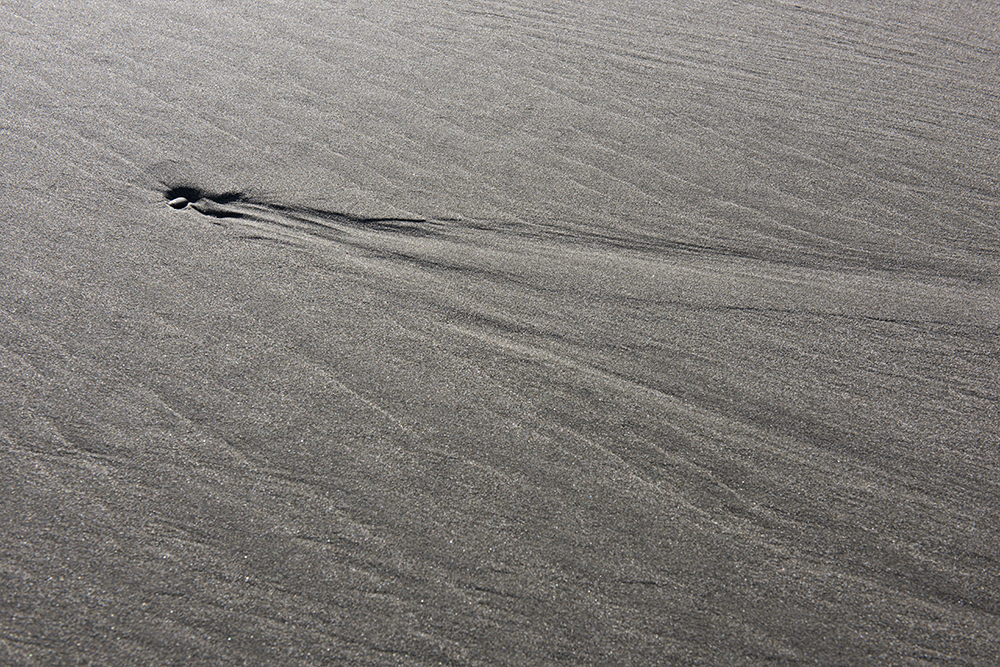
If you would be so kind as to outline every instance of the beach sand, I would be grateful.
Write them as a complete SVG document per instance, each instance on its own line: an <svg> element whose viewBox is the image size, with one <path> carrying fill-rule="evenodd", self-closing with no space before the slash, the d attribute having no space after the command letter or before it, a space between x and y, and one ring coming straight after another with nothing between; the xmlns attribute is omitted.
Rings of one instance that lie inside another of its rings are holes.
<svg viewBox="0 0 1000 667"><path fill-rule="evenodd" d="M997 19L989 3L759 2L625 3L487 0L376 3L112 2L1 5L3 118L0 164L0 665L551 665L995 665L1000 659L1000 361Z"/></svg>

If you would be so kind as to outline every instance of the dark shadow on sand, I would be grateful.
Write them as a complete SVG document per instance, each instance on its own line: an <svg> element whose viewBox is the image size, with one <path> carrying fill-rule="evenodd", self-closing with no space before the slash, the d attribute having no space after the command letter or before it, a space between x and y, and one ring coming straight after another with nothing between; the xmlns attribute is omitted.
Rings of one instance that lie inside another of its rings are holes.
<svg viewBox="0 0 1000 667"><path fill-rule="evenodd" d="M367 217L321 208L280 203L239 191L213 192L190 185L179 185L165 188L162 193L168 202L182 197L188 201L192 208L209 217L223 219L243 219L254 220L300 230L326 237L332 232L337 233L342 232L345 226L384 232L420 236L434 235L433 231L424 226L431 221L419 218L381 217ZM283 225L280 221L283 216L299 224Z"/></svg>

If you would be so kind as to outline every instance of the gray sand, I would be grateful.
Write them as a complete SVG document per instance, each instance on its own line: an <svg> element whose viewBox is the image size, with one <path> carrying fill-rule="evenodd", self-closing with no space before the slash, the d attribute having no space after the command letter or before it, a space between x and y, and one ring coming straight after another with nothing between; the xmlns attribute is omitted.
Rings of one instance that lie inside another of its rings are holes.
<svg viewBox="0 0 1000 667"><path fill-rule="evenodd" d="M612 3L439 1L394 3L99 2L0 5L4 115L0 165L0 665L446 664L995 665L1000 661L1000 350L997 17L989 2Z"/></svg>

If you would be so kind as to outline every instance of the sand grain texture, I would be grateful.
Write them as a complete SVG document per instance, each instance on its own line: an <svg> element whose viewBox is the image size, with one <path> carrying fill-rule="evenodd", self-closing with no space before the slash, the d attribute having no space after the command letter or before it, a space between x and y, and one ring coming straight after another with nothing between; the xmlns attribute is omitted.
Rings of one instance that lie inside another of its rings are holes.
<svg viewBox="0 0 1000 667"><path fill-rule="evenodd" d="M52 8L2 3L0 213L0 665L440 664L995 665L1000 659L1000 579L998 349L997 21L987 3L723 3L435 2L423 3L68 2Z"/></svg>

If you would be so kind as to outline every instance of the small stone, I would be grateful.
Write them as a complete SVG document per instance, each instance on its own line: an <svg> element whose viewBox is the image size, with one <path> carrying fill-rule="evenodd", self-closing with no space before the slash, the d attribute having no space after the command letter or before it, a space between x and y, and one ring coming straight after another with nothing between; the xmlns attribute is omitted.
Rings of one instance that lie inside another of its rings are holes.
<svg viewBox="0 0 1000 667"><path fill-rule="evenodd" d="M173 199L168 202L169 206L175 209L182 209L188 205L188 200L184 197L178 197Z"/></svg>

